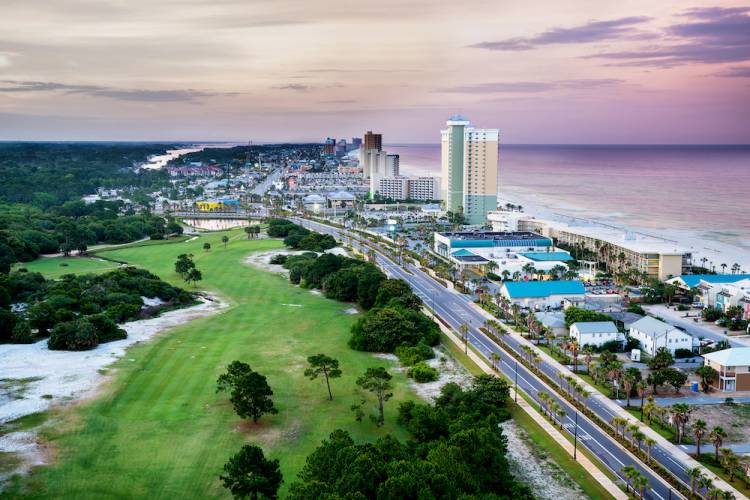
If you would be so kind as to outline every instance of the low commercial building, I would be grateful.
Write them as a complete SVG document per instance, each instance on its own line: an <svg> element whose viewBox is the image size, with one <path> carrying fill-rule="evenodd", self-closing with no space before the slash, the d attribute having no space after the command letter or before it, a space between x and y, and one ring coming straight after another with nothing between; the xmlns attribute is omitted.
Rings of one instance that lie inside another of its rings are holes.
<svg viewBox="0 0 750 500"><path fill-rule="evenodd" d="M457 250L468 250L474 254L486 260L486 264L494 263L493 270L495 274L518 278L522 276L532 277L528 270L532 268L538 273L549 271L555 268L567 270L566 262L573 260L569 253L553 248L552 240L536 233L528 232L498 232L478 231L474 232L456 232L434 233L434 252L451 259Z"/></svg>
<svg viewBox="0 0 750 500"><path fill-rule="evenodd" d="M576 340L581 347L588 345L595 347L599 347L608 342L617 341L624 342L624 335L618 329L614 322L610 321L599 321L597 322L577 322L571 325L570 330L570 337Z"/></svg>
<svg viewBox="0 0 750 500"><path fill-rule="evenodd" d="M641 350L653 357L658 349L664 347L672 354L678 349L692 350L694 341L691 335L653 317L647 316L631 324L629 332L629 336L638 340L641 345Z"/></svg>
<svg viewBox="0 0 750 500"><path fill-rule="evenodd" d="M353 193L346 191L339 191L328 194L327 199L327 203L330 208L350 208L354 206L356 202L356 197Z"/></svg>
<svg viewBox="0 0 750 500"><path fill-rule="evenodd" d="M586 292L582 282L578 281L551 280L549 281L507 281L503 283L500 293L513 303L526 308L541 310L547 308L561 308L565 299L578 298L583 298Z"/></svg>
<svg viewBox="0 0 750 500"><path fill-rule="evenodd" d="M736 347L703 355L704 361L704 365L712 367L719 373L719 377L711 384L718 390L723 392L750 391L750 347Z"/></svg>

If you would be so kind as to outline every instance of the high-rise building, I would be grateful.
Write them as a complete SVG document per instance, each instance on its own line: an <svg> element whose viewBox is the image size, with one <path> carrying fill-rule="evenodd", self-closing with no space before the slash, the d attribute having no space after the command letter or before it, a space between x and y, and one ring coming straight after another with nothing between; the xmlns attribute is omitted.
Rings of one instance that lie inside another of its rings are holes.
<svg viewBox="0 0 750 500"><path fill-rule="evenodd" d="M495 210L497 205L498 157L499 129L475 129L467 119L459 115L450 117L446 123L447 128L441 132L442 181L443 179L442 193L447 211L462 212L468 224L482 224L486 222L487 211Z"/></svg>
<svg viewBox="0 0 750 500"><path fill-rule="evenodd" d="M381 197L397 200L417 200L428 201L440 199L439 186L439 180L434 177L413 177L388 176L379 179L377 192Z"/></svg>
<svg viewBox="0 0 750 500"><path fill-rule="evenodd" d="M347 151L347 144L346 139L341 139L336 143L335 148L335 153L337 157L341 157L345 155Z"/></svg>
<svg viewBox="0 0 750 500"><path fill-rule="evenodd" d="M323 148L323 154L331 154L331 155L335 153L335 149L336 143L335 139L329 137L325 140Z"/></svg>
<svg viewBox="0 0 750 500"><path fill-rule="evenodd" d="M352 149L359 149L362 145L362 139L358 137L354 137L351 141Z"/></svg>
<svg viewBox="0 0 750 500"><path fill-rule="evenodd" d="M375 134L371 131L367 131L364 136L362 144L364 150L373 150L382 151L382 134Z"/></svg>
<svg viewBox="0 0 750 500"><path fill-rule="evenodd" d="M365 156L365 162L363 166L363 176L370 178L370 196L373 197L379 186L379 180L384 177L391 176L390 172L395 168L398 172L398 155L389 155L386 151L368 150ZM365 169L368 174L364 174Z"/></svg>

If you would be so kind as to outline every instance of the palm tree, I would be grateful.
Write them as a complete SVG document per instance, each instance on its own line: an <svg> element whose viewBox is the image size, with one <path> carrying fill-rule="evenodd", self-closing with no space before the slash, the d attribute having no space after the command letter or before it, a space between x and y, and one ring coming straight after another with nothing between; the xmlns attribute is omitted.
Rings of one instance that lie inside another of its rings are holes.
<svg viewBox="0 0 750 500"><path fill-rule="evenodd" d="M499 368L501 358L500 354L496 353L497 352L492 352L490 355L491 360L493 369L497 371Z"/></svg>
<svg viewBox="0 0 750 500"><path fill-rule="evenodd" d="M722 269L722 274L725 274L726 269L727 265L726 263L722 263L720 266Z"/></svg>
<svg viewBox="0 0 750 500"><path fill-rule="evenodd" d="M636 373L630 369L626 369L624 373L622 379L623 383L623 387L626 393L626 407L629 408L630 406L630 395L634 385L637 381L637 377ZM638 371L637 367L635 370Z"/></svg>
<svg viewBox="0 0 750 500"><path fill-rule="evenodd" d="M682 439L684 435L684 428L689 420L691 409L686 403L678 403L671 406L671 410L677 431L677 444L681 444Z"/></svg>
<svg viewBox="0 0 750 500"><path fill-rule="evenodd" d="M563 429L564 419L566 415L566 410L561 407L558 406L557 411L558 416L559 416L560 427L561 431Z"/></svg>
<svg viewBox="0 0 750 500"><path fill-rule="evenodd" d="M501 275L503 279L503 281L507 281L511 274L507 269L506 269L501 272Z"/></svg>
<svg viewBox="0 0 750 500"><path fill-rule="evenodd" d="M579 346L578 341L574 340L569 344L569 348L571 352L573 360L573 373L577 373L578 356Z"/></svg>
<svg viewBox="0 0 750 500"><path fill-rule="evenodd" d="M638 491L640 499L643 499L645 494L645 490L648 486L649 482L645 475L644 475L638 471L635 471L638 473L633 476L632 481L633 489Z"/></svg>
<svg viewBox="0 0 750 500"><path fill-rule="evenodd" d="M730 482L733 482L734 477L736 468L739 467L739 457L729 448L722 448L721 451L722 456L721 463L726 473L728 474Z"/></svg>
<svg viewBox="0 0 750 500"><path fill-rule="evenodd" d="M631 444L634 448L635 444L635 432L639 432L639 428L638 424L629 424L628 426L627 424L627 429L631 436Z"/></svg>
<svg viewBox="0 0 750 500"><path fill-rule="evenodd" d="M621 468L621 472L626 480L626 492L629 492L630 488L631 482L634 477L638 472L633 465L628 465Z"/></svg>
<svg viewBox="0 0 750 500"><path fill-rule="evenodd" d="M700 475L697 481L698 489L704 489L708 491L712 488L713 484L713 480L709 477L708 476Z"/></svg>
<svg viewBox="0 0 750 500"><path fill-rule="evenodd" d="M465 346L465 354L468 354L468 336L469 328L467 324L465 323L461 323L463 324L459 325L459 330L461 334L461 336Z"/></svg>
<svg viewBox="0 0 750 500"><path fill-rule="evenodd" d="M702 471L700 466L696 466L687 470L687 474L690 479L690 494L691 498L695 496L696 486L699 480L702 476Z"/></svg>
<svg viewBox="0 0 750 500"><path fill-rule="evenodd" d="M728 436L721 426L715 426L712 430L709 436L715 448L715 458L718 463L719 461L719 450L723 444L723 440Z"/></svg>
<svg viewBox="0 0 750 500"><path fill-rule="evenodd" d="M647 462L651 463L651 452L653 447L656 443L656 440L650 437L646 436L644 440L647 450Z"/></svg>
<svg viewBox="0 0 750 500"><path fill-rule="evenodd" d="M696 445L696 458L699 458L701 454L701 443L703 438L707 431L707 424L704 420L698 419L693 425L693 433L695 437Z"/></svg>

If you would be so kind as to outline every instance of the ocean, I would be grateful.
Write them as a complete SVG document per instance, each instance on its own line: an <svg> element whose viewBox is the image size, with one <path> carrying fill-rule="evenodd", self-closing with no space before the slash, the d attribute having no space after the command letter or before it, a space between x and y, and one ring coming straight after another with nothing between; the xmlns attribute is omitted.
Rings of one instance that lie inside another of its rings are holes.
<svg viewBox="0 0 750 500"><path fill-rule="evenodd" d="M631 146L609 145L501 145L499 156L499 196L503 202L521 204L531 213L547 216L577 217L659 236L677 241L699 253L709 251L722 254L726 259L750 266L750 146ZM436 145L388 145L384 149L399 154L402 173L407 175L422 174L440 175L440 146Z"/></svg>

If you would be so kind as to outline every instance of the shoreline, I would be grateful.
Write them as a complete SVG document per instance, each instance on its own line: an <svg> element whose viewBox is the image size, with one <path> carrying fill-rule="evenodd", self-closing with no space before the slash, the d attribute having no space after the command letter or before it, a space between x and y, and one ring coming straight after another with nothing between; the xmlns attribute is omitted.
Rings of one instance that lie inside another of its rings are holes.
<svg viewBox="0 0 750 500"><path fill-rule="evenodd" d="M650 227L639 216L616 210L603 210L598 214L588 208L556 200L551 200L534 193L527 193L517 189L500 186L498 197L499 204L511 203L523 206L525 214L537 218L558 221L567 221L574 219L581 224L604 226L617 229L623 232L632 232L674 243L692 253L693 263L700 266L700 259L704 257L713 262L717 272L721 272L720 263L727 263L727 273L734 263L739 263L743 271L750 272L750 233L743 235L741 230L732 230L719 227L702 229L666 228L654 225ZM437 171L426 166L402 162L401 167L405 175L440 175Z"/></svg>

